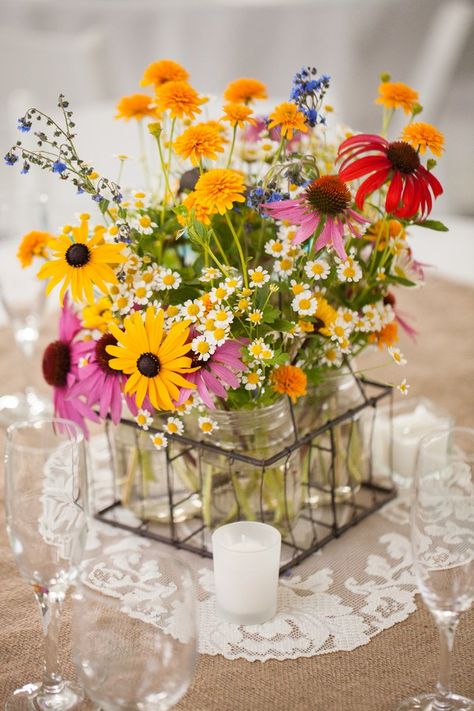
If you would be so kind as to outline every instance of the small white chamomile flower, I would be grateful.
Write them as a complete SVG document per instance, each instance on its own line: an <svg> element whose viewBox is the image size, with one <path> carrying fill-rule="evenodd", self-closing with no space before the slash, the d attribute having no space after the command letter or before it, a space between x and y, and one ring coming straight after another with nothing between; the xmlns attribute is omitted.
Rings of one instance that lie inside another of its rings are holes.
<svg viewBox="0 0 474 711"><path fill-rule="evenodd" d="M339 278L342 282L352 282L357 283L362 277L362 270L358 262L350 255L345 261L338 260L339 262L337 269L337 274Z"/></svg>
<svg viewBox="0 0 474 711"><path fill-rule="evenodd" d="M182 279L178 272L174 271L170 269L164 269L157 275L157 288L160 290L169 290L178 288L180 286Z"/></svg>
<svg viewBox="0 0 474 711"><path fill-rule="evenodd" d="M242 377L242 384L244 384L245 389L249 391L253 391L259 388L264 381L264 377L261 369L259 368L254 371L249 371L245 373Z"/></svg>
<svg viewBox="0 0 474 711"><path fill-rule="evenodd" d="M153 423L153 418L148 410L143 409L139 409L137 414L135 418L135 422L144 430L148 430Z"/></svg>
<svg viewBox="0 0 474 711"><path fill-rule="evenodd" d="M381 282L386 280L385 266L380 268L378 268L376 274L376 281L377 281Z"/></svg>
<svg viewBox="0 0 474 711"><path fill-rule="evenodd" d="M214 267L207 267L202 270L201 275L199 279L204 282L210 282L217 279L221 277L221 273L220 270Z"/></svg>
<svg viewBox="0 0 474 711"><path fill-rule="evenodd" d="M295 263L293 257L285 256L280 259L275 261L274 265L274 269L277 274L281 274L285 276L291 275L295 267Z"/></svg>
<svg viewBox="0 0 474 711"><path fill-rule="evenodd" d="M328 262L324 259L318 259L316 260L308 261L305 265L304 270L308 278L316 280L326 280L330 272L330 266Z"/></svg>
<svg viewBox="0 0 474 711"><path fill-rule="evenodd" d="M402 395L406 396L408 393L410 386L407 382L406 378L404 378L401 383L397 386L397 388Z"/></svg>
<svg viewBox="0 0 474 711"><path fill-rule="evenodd" d="M219 429L217 422L208 416L200 416L198 419L198 424L201 431L205 434L212 434L215 430Z"/></svg>
<svg viewBox="0 0 474 711"><path fill-rule="evenodd" d="M175 434L182 435L184 428L183 422L177 417L169 417L166 422L164 428L168 434Z"/></svg>
<svg viewBox="0 0 474 711"><path fill-rule="evenodd" d="M325 364L332 367L340 367L342 363L342 354L336 346L330 343L325 346L323 353L322 362Z"/></svg>
<svg viewBox="0 0 474 711"><path fill-rule="evenodd" d="M146 284L145 281L139 281L134 284L134 289L133 294L135 303L142 305L147 305L152 295L152 290L149 284Z"/></svg>
<svg viewBox="0 0 474 711"><path fill-rule="evenodd" d="M388 350L389 355L390 355L396 364L400 366L403 366L407 364L407 360L402 353L399 348L395 347L389 347Z"/></svg>
<svg viewBox="0 0 474 711"><path fill-rule="evenodd" d="M161 433L156 433L154 434L150 434L150 438L155 448L159 451L165 449L167 446L167 439L165 435Z"/></svg>
<svg viewBox="0 0 474 711"><path fill-rule="evenodd" d="M286 247L285 243L280 240L272 239L267 242L264 249L265 253L276 258L280 258L284 255L286 251Z"/></svg>
<svg viewBox="0 0 474 711"><path fill-rule="evenodd" d="M317 300L309 289L303 291L295 296L292 301L291 306L293 310L297 313L302 316L307 315L313 315L317 308L318 304Z"/></svg>
<svg viewBox="0 0 474 711"><path fill-rule="evenodd" d="M193 323L199 320L203 317L205 311L205 307L202 301L198 299L193 300L189 300L185 301L181 308L181 312L182 316Z"/></svg>
<svg viewBox="0 0 474 711"><path fill-rule="evenodd" d="M249 353L255 360L260 361L270 360L274 354L273 350L266 344L262 338L257 338L248 345L248 349Z"/></svg>
<svg viewBox="0 0 474 711"><path fill-rule="evenodd" d="M216 346L207 339L203 334L194 338L191 343L191 348L194 353L198 356L200 361L207 361L215 351Z"/></svg>
<svg viewBox="0 0 474 711"><path fill-rule="evenodd" d="M270 276L267 270L263 269L263 267L259 266L255 269L251 269L248 271L249 277L249 285L252 287L261 287L270 280Z"/></svg>
<svg viewBox="0 0 474 711"><path fill-rule="evenodd" d="M209 293L209 300L213 303L219 303L226 299L230 296L231 292L229 288L224 284L226 283L221 282L216 286L211 289Z"/></svg>
<svg viewBox="0 0 474 711"><path fill-rule="evenodd" d="M246 320L250 322L251 324L256 325L262 323L263 319L263 313L260 309L256 309L249 312Z"/></svg>
<svg viewBox="0 0 474 711"><path fill-rule="evenodd" d="M234 318L232 311L221 306L213 309L209 313L209 318L213 319L216 327L227 327L233 322Z"/></svg>

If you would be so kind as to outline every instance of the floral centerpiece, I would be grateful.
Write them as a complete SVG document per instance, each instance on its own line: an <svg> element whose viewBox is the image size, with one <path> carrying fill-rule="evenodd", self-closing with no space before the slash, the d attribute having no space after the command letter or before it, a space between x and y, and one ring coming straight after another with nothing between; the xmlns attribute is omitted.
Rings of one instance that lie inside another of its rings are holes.
<svg viewBox="0 0 474 711"><path fill-rule="evenodd" d="M444 224L427 219L442 187L432 171L443 150L443 136L434 126L416 120L421 109L416 91L383 75L376 101L383 109L381 134L360 134L340 124L328 126L333 109L324 102L330 79L307 66L295 75L289 99L267 111L258 108L268 97L265 85L252 77L234 80L225 88L223 105L217 108L190 85L188 72L174 61L162 60L148 66L140 83L151 91L121 98L115 118L137 122L143 141L145 130L152 136L154 151L142 151L143 184L133 189L122 189L128 158L120 154L117 181L106 178L81 159L75 146L75 122L67 100L60 94L58 119L31 107L19 121L19 131L33 135L36 143L29 148L19 140L4 157L9 166L18 163L26 174L34 164L71 183L77 193L88 193L98 209L96 220L86 213L56 236L34 231L25 236L18 254L24 266L43 259L38 278L47 280L47 293L58 287L62 309L58 339L47 347L43 359L43 376L53 389L56 414L76 420L86 430L86 420L119 422L126 406L144 431L154 422L151 446L163 451L170 436L182 435L188 414L195 437L216 437L223 428L222 413L259 412L291 399L293 405L338 375L346 362L371 345L401 366L406 362L397 345L400 327L414 334L397 309L395 288L411 288L423 282L423 270L412 251L407 235L411 224L445 231ZM392 115L401 108L408 120L400 136L389 137ZM241 443L238 420L232 426L229 448ZM397 387L404 394L409 386L404 379Z"/></svg>

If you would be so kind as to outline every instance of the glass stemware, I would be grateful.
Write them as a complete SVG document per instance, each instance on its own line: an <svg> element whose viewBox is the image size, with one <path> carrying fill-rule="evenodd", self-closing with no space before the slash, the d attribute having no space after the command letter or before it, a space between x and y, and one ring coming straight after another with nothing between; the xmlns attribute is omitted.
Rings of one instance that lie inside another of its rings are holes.
<svg viewBox="0 0 474 711"><path fill-rule="evenodd" d="M38 268L34 264L23 269L17 256L22 235L36 227L44 231L48 231L47 202L47 195L39 195L35 201L28 201L28 208L25 212L15 211L5 202L0 202L0 301L14 336L19 355L19 363L22 367L25 386L24 392L3 394L0 398L0 423L7 424L53 413L51 403L40 396L31 383L32 373L36 367L34 360L39 333L46 307L45 284L36 278Z"/></svg>
<svg viewBox="0 0 474 711"><path fill-rule="evenodd" d="M29 683L13 693L4 707L10 711L17 711L21 709L35 709L61 711L72 708L83 696L82 689L62 679L58 665L57 648L61 609L68 586L76 576L86 538L86 509L87 493L85 448L83 434L76 424L67 420L52 418L10 425L7 431L5 462L5 498L7 531L11 547L21 575L32 587L40 608L43 626L45 653L43 679L41 684Z"/></svg>
<svg viewBox="0 0 474 711"><path fill-rule="evenodd" d="M149 711L168 711L184 696L192 678L196 656L196 602L193 576L189 567L178 559L159 552L154 544L141 542L135 543L128 549L122 535L120 540L101 542L99 555L83 564L80 579L75 586L72 598L72 637L73 659L80 682L90 699L105 711L114 711L118 709Z"/></svg>
<svg viewBox="0 0 474 711"><path fill-rule="evenodd" d="M398 707L398 711L474 711L474 702L450 691L450 658L453 646L455 633L461 613L469 609L474 596L474 429L454 427L448 430L442 428L427 435L420 441L414 486L411 519L411 533L414 567L420 592L426 605L434 617L439 631L441 648L439 678L435 693L423 694L405 701Z"/></svg>

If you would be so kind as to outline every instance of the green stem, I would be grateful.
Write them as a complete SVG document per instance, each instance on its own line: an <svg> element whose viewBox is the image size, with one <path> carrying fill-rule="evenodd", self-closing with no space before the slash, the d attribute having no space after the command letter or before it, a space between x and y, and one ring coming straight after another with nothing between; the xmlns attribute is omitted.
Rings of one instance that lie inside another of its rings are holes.
<svg viewBox="0 0 474 711"><path fill-rule="evenodd" d="M248 281L247 270L244 256L240 242L236 233L229 216L227 211L225 217L230 230L235 242L240 258L245 287L248 288Z"/></svg>
<svg viewBox="0 0 474 711"><path fill-rule="evenodd" d="M225 264L230 267L230 264L227 256L224 250L214 229L209 230L215 241L223 259Z"/></svg>
<svg viewBox="0 0 474 711"><path fill-rule="evenodd" d="M235 145L237 129L237 122L234 126L232 139L229 156L228 159L226 168L230 167L232 157Z"/></svg>

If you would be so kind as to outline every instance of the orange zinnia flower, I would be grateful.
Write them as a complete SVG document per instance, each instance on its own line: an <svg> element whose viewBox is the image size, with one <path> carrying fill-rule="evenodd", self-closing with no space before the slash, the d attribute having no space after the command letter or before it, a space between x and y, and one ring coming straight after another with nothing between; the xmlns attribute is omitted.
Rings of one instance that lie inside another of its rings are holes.
<svg viewBox="0 0 474 711"><path fill-rule="evenodd" d="M305 122L305 116L297 107L294 103L288 102L284 102L275 107L275 108L269 117L270 121L269 125L269 129L280 126L281 130L281 134L289 139L293 138L293 132L296 131L307 132L308 128Z"/></svg>
<svg viewBox="0 0 474 711"><path fill-rule="evenodd" d="M229 122L233 126L238 126L239 128L243 128L245 123L251 124L255 124L256 120L251 116L252 110L244 104L238 103L228 103L223 107L224 115L221 120Z"/></svg>
<svg viewBox="0 0 474 711"><path fill-rule="evenodd" d="M153 106L153 100L150 96L142 94L133 94L133 95L122 97L117 105L117 113L115 118L127 120L132 119L140 120L147 116L155 118L159 115L155 106Z"/></svg>
<svg viewBox="0 0 474 711"><path fill-rule="evenodd" d="M281 394L288 395L294 404L299 397L306 395L307 379L306 375L300 367L289 365L283 365L272 371L271 378L272 386L275 391Z"/></svg>
<svg viewBox="0 0 474 711"><path fill-rule="evenodd" d="M245 202L245 198L243 194L245 191L245 187L243 175L237 171L229 169L213 169L201 175L197 182L195 187L196 199L199 203L210 210L223 214L232 208L234 202Z"/></svg>
<svg viewBox="0 0 474 711"><path fill-rule="evenodd" d="M430 124L422 122L417 122L407 125L403 130L402 135L402 139L411 145L423 155L428 148L435 156L440 157L444 148L444 135L440 131Z"/></svg>
<svg viewBox="0 0 474 711"><path fill-rule="evenodd" d="M369 335L369 342L376 342L381 350L385 345L388 348L398 341L398 324L394 321L387 324L383 327L381 331Z"/></svg>
<svg viewBox="0 0 474 711"><path fill-rule="evenodd" d="M26 234L23 237L18 250L17 255L22 267L24 268L31 265L34 256L46 257L47 255L46 250L49 240L54 239L54 236L47 232L34 230Z"/></svg>
<svg viewBox="0 0 474 711"><path fill-rule="evenodd" d="M185 159L189 158L194 165L198 165L202 158L207 158L215 160L218 152L224 152L223 139L218 129L205 123L201 123L190 127L183 132L174 142L174 148L177 154Z"/></svg>
<svg viewBox="0 0 474 711"><path fill-rule="evenodd" d="M379 95L374 103L382 104L385 108L393 109L402 108L406 114L411 114L418 101L418 92L401 82L383 82L378 87Z"/></svg>
<svg viewBox="0 0 474 711"><path fill-rule="evenodd" d="M196 193L192 192L187 195L182 204L188 209L188 216L179 215L178 218L179 223L184 226L188 223L192 210L196 220L206 225L210 224L210 216L216 212L204 205L200 202Z"/></svg>
<svg viewBox="0 0 474 711"><path fill-rule="evenodd" d="M248 103L253 100L260 99L266 99L267 95L266 88L264 84L258 80L251 78L241 78L229 83L224 92L224 100L234 103Z"/></svg>
<svg viewBox="0 0 474 711"><path fill-rule="evenodd" d="M205 99L200 97L193 87L185 81L170 81L157 88L156 99L158 107L161 111L169 110L172 118L186 118L194 119L195 114L201 113L199 105L205 102Z"/></svg>
<svg viewBox="0 0 474 711"><path fill-rule="evenodd" d="M186 81L190 78L188 72L179 64L171 60L164 59L151 63L146 69L140 82L141 86L153 85L157 87L170 81Z"/></svg>

